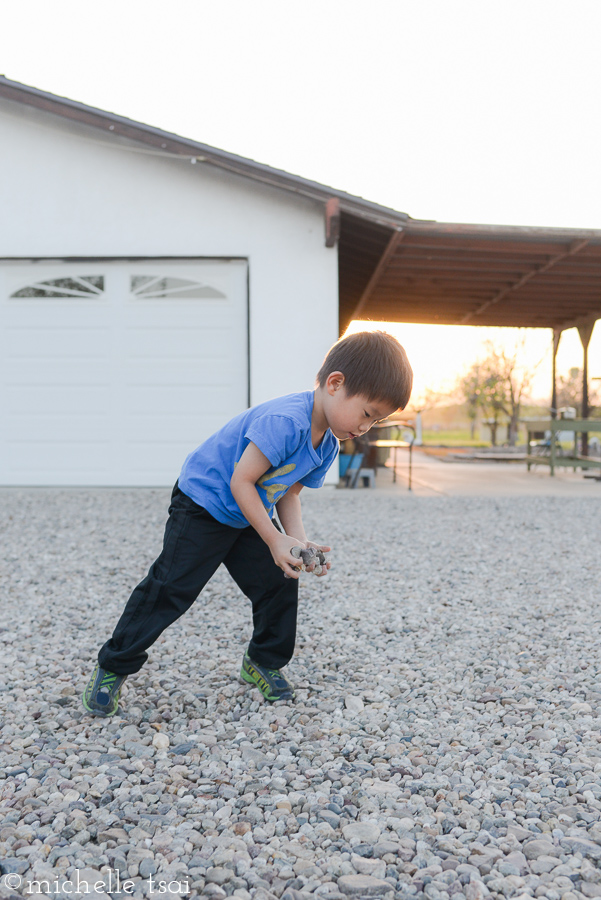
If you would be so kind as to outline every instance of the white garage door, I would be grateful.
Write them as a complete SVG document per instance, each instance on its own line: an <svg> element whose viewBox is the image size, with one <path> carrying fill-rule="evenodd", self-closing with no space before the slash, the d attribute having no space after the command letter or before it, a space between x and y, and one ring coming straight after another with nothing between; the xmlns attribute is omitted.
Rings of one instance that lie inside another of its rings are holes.
<svg viewBox="0 0 601 900"><path fill-rule="evenodd" d="M240 260L181 261L149 259L133 262L65 262L7 263L0 264L0 483L9 485L173 485L187 453L248 404L247 262Z"/></svg>

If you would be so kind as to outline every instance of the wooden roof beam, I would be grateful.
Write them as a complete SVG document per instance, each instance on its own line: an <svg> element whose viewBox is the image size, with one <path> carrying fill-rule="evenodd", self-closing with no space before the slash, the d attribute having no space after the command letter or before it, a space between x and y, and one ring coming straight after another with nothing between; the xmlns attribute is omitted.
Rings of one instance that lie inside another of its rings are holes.
<svg viewBox="0 0 601 900"><path fill-rule="evenodd" d="M352 319L357 319L365 307L375 287L387 268L394 253L404 237L404 231L401 229L394 230L382 255L360 299L351 316Z"/></svg>
<svg viewBox="0 0 601 900"><path fill-rule="evenodd" d="M539 275L549 270L558 262L568 257L576 255L579 251L589 243L588 239L583 240L574 241L569 245L568 249L557 255L547 262L544 266L536 268L522 278L512 286L501 291L493 298L480 306L476 311L467 315L461 324L469 324L470 320L474 316L478 316L491 306L496 304L509 294L517 290L537 275Z"/></svg>

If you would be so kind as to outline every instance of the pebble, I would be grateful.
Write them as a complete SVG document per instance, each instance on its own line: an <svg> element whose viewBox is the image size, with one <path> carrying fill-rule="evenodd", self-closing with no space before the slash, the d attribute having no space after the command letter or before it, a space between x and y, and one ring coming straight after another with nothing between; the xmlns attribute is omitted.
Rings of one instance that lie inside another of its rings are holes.
<svg viewBox="0 0 601 900"><path fill-rule="evenodd" d="M373 877L368 875L350 875L340 877L338 881L338 888L343 894L354 897L379 897L384 896L394 890L392 886L382 879Z"/></svg>
<svg viewBox="0 0 601 900"><path fill-rule="evenodd" d="M357 713L361 712L364 708L364 702L361 697L354 695L347 695L344 699L345 706L350 712Z"/></svg>
<svg viewBox="0 0 601 900"><path fill-rule="evenodd" d="M184 883L177 896L278 900L368 898L448 900L536 896L556 900L601 897L601 650L598 635L598 499L418 497L358 490L307 492L303 515L308 534L333 546L329 576L302 581L296 654L287 671L297 690L296 703L271 705L237 677L249 625L248 603L223 569L219 569L194 606L150 647L148 663L124 683L120 713L109 721L88 716L79 700L98 651L134 585L159 551L170 492L144 489L29 490L1 489L0 617L0 871L27 879L51 875L63 885L76 870L94 880L134 878L136 900L149 899L150 876ZM361 554L362 572L352 563Z"/></svg>
<svg viewBox="0 0 601 900"><path fill-rule="evenodd" d="M355 822L342 827L342 831L344 838L350 843L356 842L372 844L376 842L380 836L381 832L380 827L376 824L372 822Z"/></svg>

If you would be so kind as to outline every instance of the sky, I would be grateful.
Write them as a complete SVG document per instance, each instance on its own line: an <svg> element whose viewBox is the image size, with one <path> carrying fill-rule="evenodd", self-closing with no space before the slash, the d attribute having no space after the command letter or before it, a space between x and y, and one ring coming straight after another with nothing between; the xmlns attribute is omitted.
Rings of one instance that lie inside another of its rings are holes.
<svg viewBox="0 0 601 900"><path fill-rule="evenodd" d="M451 222L601 228L601 52L601 2L595 0L308 0L295 4L274 0L106 0L100 5L71 0L32 0L3 6L0 36L0 71L9 78L172 131L372 200L419 218ZM414 348L417 389L441 387L470 365L482 344L484 329L405 325L403 333ZM576 333L565 333L560 346L559 371L581 364L582 354ZM591 376L601 375L601 328L596 328L589 351ZM548 394L550 354L540 366L535 389ZM528 337L533 359L551 339L546 332ZM499 328L496 342L512 345L516 337ZM454 354L431 350L452 344Z"/></svg>

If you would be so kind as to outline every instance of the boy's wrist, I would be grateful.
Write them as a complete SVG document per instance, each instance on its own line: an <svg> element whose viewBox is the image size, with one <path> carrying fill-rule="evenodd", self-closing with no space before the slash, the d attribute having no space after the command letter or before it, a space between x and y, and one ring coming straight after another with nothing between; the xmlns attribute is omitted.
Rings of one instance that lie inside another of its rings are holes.
<svg viewBox="0 0 601 900"><path fill-rule="evenodd" d="M282 533L278 531L278 529L272 526L271 530L274 534L268 533L261 536L271 551L276 544L278 539L278 538L282 536Z"/></svg>

